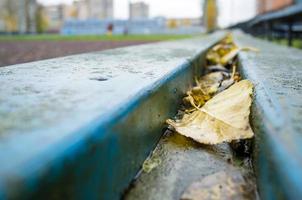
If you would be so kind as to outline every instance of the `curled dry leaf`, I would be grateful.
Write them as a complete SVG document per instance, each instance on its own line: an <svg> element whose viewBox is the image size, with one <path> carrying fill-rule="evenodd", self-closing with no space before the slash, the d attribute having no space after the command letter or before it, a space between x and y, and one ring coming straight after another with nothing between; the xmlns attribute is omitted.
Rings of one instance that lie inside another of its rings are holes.
<svg viewBox="0 0 302 200"><path fill-rule="evenodd" d="M207 53L206 58L210 65L220 65L225 66L229 64L230 64L231 61L233 61L240 51L250 51L259 52L259 50L255 48L251 47L247 47L239 48L233 41L233 39L232 34L228 34L220 43L216 45Z"/></svg>
<svg viewBox="0 0 302 200"><path fill-rule="evenodd" d="M220 59L220 63L221 65L225 65L227 64L236 57L240 50L240 49L236 47L230 51L226 54Z"/></svg>
<svg viewBox="0 0 302 200"><path fill-rule="evenodd" d="M210 64L211 65L220 65L224 66L228 64L238 53L240 50L235 44L233 41L233 38L231 34L228 34L220 43L216 45L208 52L206 56L207 60Z"/></svg>
<svg viewBox="0 0 302 200"><path fill-rule="evenodd" d="M220 54L219 56L218 52L212 50L212 51L209 52L206 56L206 58L208 62L215 65L220 64Z"/></svg>
<svg viewBox="0 0 302 200"><path fill-rule="evenodd" d="M185 114L183 118L179 121L167 120L167 123L174 127L177 132L198 142L205 144L216 144L224 142L231 142L232 140L253 138L254 134L250 126L249 121L250 108L252 101L251 97L253 89L253 84L246 79L235 84L226 90L218 94L208 101L202 108L197 110L190 114Z"/></svg>
<svg viewBox="0 0 302 200"><path fill-rule="evenodd" d="M259 50L255 48L251 47L245 47L241 48L235 47L234 48L222 57L220 59L220 63L221 65L225 65L229 63L231 61L237 56L240 51L250 51L259 52Z"/></svg>
<svg viewBox="0 0 302 200"><path fill-rule="evenodd" d="M214 94L216 94L220 87L222 82L228 78L230 78L228 73L224 72L215 72L207 74L199 79L196 79L196 86L191 89L193 90L188 91L187 94L188 96L184 98L184 101L190 104L194 107L200 107L204 105L209 99L211 99Z"/></svg>

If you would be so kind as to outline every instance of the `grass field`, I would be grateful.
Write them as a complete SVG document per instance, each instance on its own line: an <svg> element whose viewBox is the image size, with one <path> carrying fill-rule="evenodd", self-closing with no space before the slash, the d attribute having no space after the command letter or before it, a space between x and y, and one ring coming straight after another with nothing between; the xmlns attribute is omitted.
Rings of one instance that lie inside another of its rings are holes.
<svg viewBox="0 0 302 200"><path fill-rule="evenodd" d="M294 39L292 44L294 44L291 46L297 48L302 49L302 40L300 39ZM275 42L282 45L287 45L288 43L289 42L285 39L281 39L283 40L274 40L274 42Z"/></svg>
<svg viewBox="0 0 302 200"><path fill-rule="evenodd" d="M120 35L114 35L110 36L106 35L91 35L69 36L65 36L57 34L42 34L40 35L1 35L0 37L0 41L155 41L172 40L183 39L192 37L192 35L126 35L128 36Z"/></svg>
<svg viewBox="0 0 302 200"><path fill-rule="evenodd" d="M300 49L302 49L302 39L293 39L292 43L292 47ZM281 45L286 46L288 46L288 40L286 39L275 39L271 40L271 42ZM267 40L265 37L259 37L260 39Z"/></svg>

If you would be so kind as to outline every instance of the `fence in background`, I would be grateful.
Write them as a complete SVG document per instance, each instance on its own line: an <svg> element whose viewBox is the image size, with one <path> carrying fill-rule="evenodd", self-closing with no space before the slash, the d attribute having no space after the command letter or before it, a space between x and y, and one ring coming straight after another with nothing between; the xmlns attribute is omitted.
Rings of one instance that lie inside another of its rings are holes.
<svg viewBox="0 0 302 200"><path fill-rule="evenodd" d="M165 19L159 18L149 19L127 20L92 20L94 19L88 20L69 20L65 22L61 30L61 34L66 35L85 35L106 34L110 25L112 25L112 33L115 34L175 34L197 34L205 32L202 26L189 25L183 26L176 26L172 28L167 27L167 23Z"/></svg>
<svg viewBox="0 0 302 200"><path fill-rule="evenodd" d="M266 38L269 40L278 39L282 39L286 38L287 40L288 46L292 46L293 42L293 39L302 39L302 4L299 3L280 10L261 15L258 16L248 21L234 25L230 28L239 28L255 36L260 37Z"/></svg>

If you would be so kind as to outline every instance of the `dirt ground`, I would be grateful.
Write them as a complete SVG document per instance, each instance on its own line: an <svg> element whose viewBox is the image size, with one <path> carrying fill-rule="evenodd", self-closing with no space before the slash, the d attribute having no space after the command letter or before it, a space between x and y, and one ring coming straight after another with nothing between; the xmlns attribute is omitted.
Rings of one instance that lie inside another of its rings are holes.
<svg viewBox="0 0 302 200"><path fill-rule="evenodd" d="M75 54L98 51L133 45L149 43L154 41L0 41L0 67L5 66L22 63L40 60L52 58L65 56Z"/></svg>

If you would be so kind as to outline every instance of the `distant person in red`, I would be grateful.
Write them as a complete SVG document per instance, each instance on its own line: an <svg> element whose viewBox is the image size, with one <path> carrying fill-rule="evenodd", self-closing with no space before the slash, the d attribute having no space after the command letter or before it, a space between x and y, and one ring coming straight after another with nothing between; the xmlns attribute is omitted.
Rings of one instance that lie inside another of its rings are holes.
<svg viewBox="0 0 302 200"><path fill-rule="evenodd" d="M107 27L107 35L110 35L111 36L113 32L114 26L111 22Z"/></svg>

